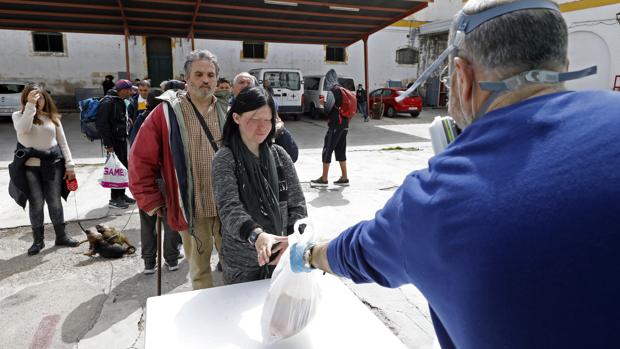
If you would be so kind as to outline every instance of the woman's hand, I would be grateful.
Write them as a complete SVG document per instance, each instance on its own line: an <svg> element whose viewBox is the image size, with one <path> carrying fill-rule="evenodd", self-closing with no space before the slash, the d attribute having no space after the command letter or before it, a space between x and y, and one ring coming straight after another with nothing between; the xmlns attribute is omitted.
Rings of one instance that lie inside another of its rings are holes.
<svg viewBox="0 0 620 349"><path fill-rule="evenodd" d="M273 251L273 253L277 253L284 249L288 246L288 237L278 236L264 232L259 235L257 240L255 246L257 253L259 267L269 263L269 260ZM271 264L275 265L279 259L279 257ZM272 252L273 245L278 244L274 249Z"/></svg>
<svg viewBox="0 0 620 349"><path fill-rule="evenodd" d="M287 239L286 240L282 240L277 246L272 249L272 255L277 254L277 257L271 262L267 264L269 265L276 266L279 262L280 259L283 254L283 253L288 247L288 237L283 237Z"/></svg>
<svg viewBox="0 0 620 349"><path fill-rule="evenodd" d="M74 170L66 170L66 171L63 178L65 180L72 180L76 178Z"/></svg>
<svg viewBox="0 0 620 349"><path fill-rule="evenodd" d="M41 96L38 90L35 89L35 90L30 91L27 97L28 104L29 103L31 103L35 105L36 107L38 101Z"/></svg>

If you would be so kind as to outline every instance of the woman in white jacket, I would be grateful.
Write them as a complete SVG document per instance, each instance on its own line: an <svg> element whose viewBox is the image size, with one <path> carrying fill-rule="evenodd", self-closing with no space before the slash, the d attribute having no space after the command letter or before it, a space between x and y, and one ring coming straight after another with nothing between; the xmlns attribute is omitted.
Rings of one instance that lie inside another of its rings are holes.
<svg viewBox="0 0 620 349"><path fill-rule="evenodd" d="M18 144L15 158L21 157L23 168L17 168L16 171L22 171L25 176L27 187L24 191L29 203L29 213L34 239L33 245L28 249L28 255L36 255L44 246L44 202L48 205L49 215L54 227L56 237L54 245L75 247L79 242L66 235L63 209L61 201L63 189L66 193L65 179L75 180L74 165L56 106L48 93L40 85L32 84L26 86L21 94L22 109L14 113L12 117L17 136Z"/></svg>

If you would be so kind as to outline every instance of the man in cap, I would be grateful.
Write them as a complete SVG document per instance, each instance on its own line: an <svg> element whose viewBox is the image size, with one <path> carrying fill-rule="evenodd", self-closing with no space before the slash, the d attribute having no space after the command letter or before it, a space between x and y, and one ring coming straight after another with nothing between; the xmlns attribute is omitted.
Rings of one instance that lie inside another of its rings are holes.
<svg viewBox="0 0 620 349"><path fill-rule="evenodd" d="M451 84L449 112L463 131L446 149L430 160L428 169L412 172L373 219L355 224L329 243L291 245L291 266L296 272L318 268L359 282L374 282L390 288L413 283L428 300L436 333L442 348L602 348L615 346L620 320L620 288L618 254L620 247L619 181L620 153L616 144L619 137L620 95L610 91L566 91L562 82L593 74L595 69L567 72L567 27L557 5L550 1L471 0L467 2L453 24L448 48L439 63L450 53Z"/></svg>
<svg viewBox="0 0 620 349"><path fill-rule="evenodd" d="M114 89L109 90L107 94L101 101L97 112L96 121L97 130L99 131L103 145L108 153L115 153L118 158L126 168L128 165L128 148L127 144L128 132L128 116L127 105L125 100L131 97L133 85L130 80L122 79L116 82ZM109 208L118 208L123 209L128 208L128 205L136 202L125 194L125 189L111 189L111 197L109 203Z"/></svg>

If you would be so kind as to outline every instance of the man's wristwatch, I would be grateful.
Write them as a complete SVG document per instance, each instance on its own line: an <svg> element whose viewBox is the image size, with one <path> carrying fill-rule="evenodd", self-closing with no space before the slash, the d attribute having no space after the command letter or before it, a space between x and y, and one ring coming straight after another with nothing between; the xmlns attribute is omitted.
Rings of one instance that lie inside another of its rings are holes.
<svg viewBox="0 0 620 349"><path fill-rule="evenodd" d="M248 241L251 245L255 245L256 242L258 238L261 233L265 233L264 232L263 228L257 227L252 230L248 239Z"/></svg>
<svg viewBox="0 0 620 349"><path fill-rule="evenodd" d="M315 244L309 244L304 250L303 255L303 259L304 267L311 269L316 269L312 265L312 251L315 246Z"/></svg>

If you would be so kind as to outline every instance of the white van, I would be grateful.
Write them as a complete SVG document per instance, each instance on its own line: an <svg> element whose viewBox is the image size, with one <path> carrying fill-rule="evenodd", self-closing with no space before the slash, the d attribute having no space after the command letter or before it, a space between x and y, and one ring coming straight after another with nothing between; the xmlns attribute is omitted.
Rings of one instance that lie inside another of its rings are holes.
<svg viewBox="0 0 620 349"><path fill-rule="evenodd" d="M324 114L324 105L327 94L325 83L325 75L309 75L304 77L303 113L310 113L312 118L317 119ZM355 87L354 79L349 77L338 77L339 84L344 87L355 93L356 85Z"/></svg>
<svg viewBox="0 0 620 349"><path fill-rule="evenodd" d="M301 71L297 69L262 68L250 70L249 73L257 79L261 86L264 79L268 80L273 91L273 96L275 101L278 106L278 113L280 116L287 115L292 115L297 120L302 112L302 96L304 92L303 81L303 77Z"/></svg>

